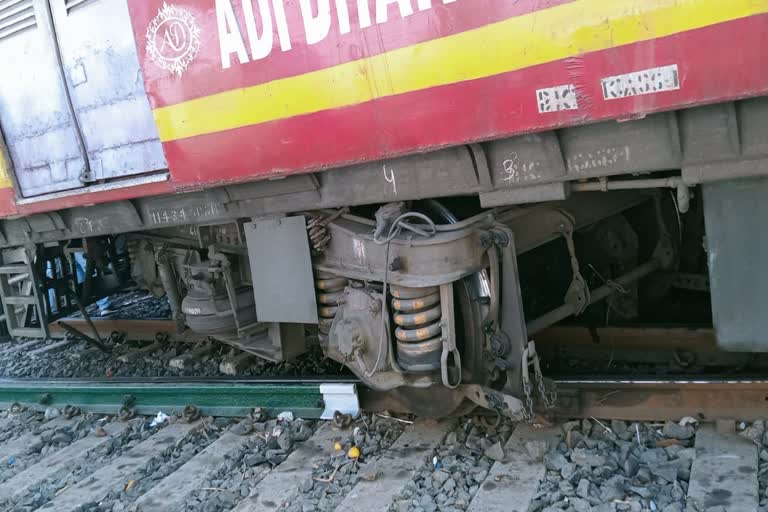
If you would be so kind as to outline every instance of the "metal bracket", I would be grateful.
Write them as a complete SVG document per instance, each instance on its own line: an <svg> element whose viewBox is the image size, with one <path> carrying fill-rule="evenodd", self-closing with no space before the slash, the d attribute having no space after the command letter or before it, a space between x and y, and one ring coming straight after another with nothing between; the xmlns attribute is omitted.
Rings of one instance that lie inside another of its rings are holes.
<svg viewBox="0 0 768 512"><path fill-rule="evenodd" d="M324 410L321 415L321 419L333 419L336 413L348 414L353 418L357 418L361 412L359 400L355 384L351 384L330 383L328 384L319 384L320 392L323 396Z"/></svg>
<svg viewBox="0 0 768 512"><path fill-rule="evenodd" d="M479 406L495 411L500 415L514 420L519 421L524 419L524 405L522 401L515 397L490 388L475 384L461 386L464 396Z"/></svg>
<svg viewBox="0 0 768 512"><path fill-rule="evenodd" d="M575 222L572 216L563 210L556 210L562 215L562 222L559 227L566 242L572 270L572 280L566 292L564 302L573 306L576 316L584 312L590 303L589 288L585 280L580 271L580 267L576 252L573 236L575 226Z"/></svg>
<svg viewBox="0 0 768 512"><path fill-rule="evenodd" d="M498 226L493 229L498 233L502 233L508 242L500 250L498 260L503 270L499 278L501 314L498 322L500 329L509 341L504 358L508 365L508 376L504 391L513 395L520 396L522 391L521 372L520 362L523 350L528 342L528 338L521 294L515 244L513 231L505 226Z"/></svg>
<svg viewBox="0 0 768 512"><path fill-rule="evenodd" d="M440 286L440 296L442 311L441 325L442 333L441 374L443 385L451 389L455 388L461 383L462 375L462 370L461 357L456 345L455 321L455 312L453 296L453 284L449 283ZM449 356L452 356L453 368L450 367Z"/></svg>

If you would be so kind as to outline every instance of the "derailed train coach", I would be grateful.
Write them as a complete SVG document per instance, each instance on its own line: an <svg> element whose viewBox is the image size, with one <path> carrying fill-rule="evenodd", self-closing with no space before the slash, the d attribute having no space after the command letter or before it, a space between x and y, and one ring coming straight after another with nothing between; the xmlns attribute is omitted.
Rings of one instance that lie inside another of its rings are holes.
<svg viewBox="0 0 768 512"><path fill-rule="evenodd" d="M478 404L518 418L530 415L532 401L550 404L554 391L543 378L533 341L539 331L563 321L600 325L628 322L713 322L721 349L765 353L768 241L761 224L768 216L768 120L768 1L742 0L242 0L0 0L0 248L0 296L6 330L13 336L47 336L52 322L130 282L167 297L179 332L211 337L271 360L288 360L306 351L309 330L327 356L348 366L369 388L386 391L404 408L441 416Z"/></svg>

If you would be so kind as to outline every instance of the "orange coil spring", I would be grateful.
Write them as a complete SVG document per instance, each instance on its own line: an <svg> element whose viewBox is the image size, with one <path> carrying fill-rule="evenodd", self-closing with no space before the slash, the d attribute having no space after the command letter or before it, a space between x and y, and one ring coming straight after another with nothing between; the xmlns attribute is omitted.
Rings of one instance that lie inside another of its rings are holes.
<svg viewBox="0 0 768 512"><path fill-rule="evenodd" d="M392 297L393 318L396 325L395 334L397 341L398 361L420 367L439 365L442 332L441 321L442 312L439 287L413 288L397 286L390 286Z"/></svg>
<svg viewBox="0 0 768 512"><path fill-rule="evenodd" d="M338 305L348 281L347 279L330 273L320 271L316 271L315 276L315 280L316 296L318 305L319 329L320 334L325 335L329 333L331 325L338 309Z"/></svg>

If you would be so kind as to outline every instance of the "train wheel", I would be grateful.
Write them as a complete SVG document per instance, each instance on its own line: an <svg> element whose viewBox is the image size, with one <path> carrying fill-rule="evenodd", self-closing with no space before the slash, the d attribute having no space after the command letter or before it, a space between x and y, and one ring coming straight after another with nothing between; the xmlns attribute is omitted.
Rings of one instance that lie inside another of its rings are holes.
<svg viewBox="0 0 768 512"><path fill-rule="evenodd" d="M489 288L487 272L480 272L462 279L454 285L454 298L456 306L456 320L457 344L462 356L463 382L490 385L489 374L483 367L483 351L484 333L482 327L486 307L483 298L488 296ZM460 391L441 386L434 386L428 389L410 388L399 388L390 392L387 400L392 402L392 409L428 417L444 417L465 415L476 407L474 403L466 399ZM440 203L434 200L424 200L415 205L417 210L428 215L436 222L448 224L457 222L457 218Z"/></svg>

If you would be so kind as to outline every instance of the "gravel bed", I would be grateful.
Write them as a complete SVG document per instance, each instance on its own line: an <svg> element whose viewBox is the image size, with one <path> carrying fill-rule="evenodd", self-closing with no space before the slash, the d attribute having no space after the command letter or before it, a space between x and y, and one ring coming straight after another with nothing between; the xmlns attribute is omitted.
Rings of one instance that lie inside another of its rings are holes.
<svg viewBox="0 0 768 512"><path fill-rule="evenodd" d="M100 307L98 303L91 304L86 309L89 316L93 318L126 319L132 319L139 318L149 320L163 320L171 318L171 309L166 295L157 297L145 290L132 289L118 292L108 297L106 303L102 302L105 307ZM75 311L69 316L73 318L83 318L79 311Z"/></svg>
<svg viewBox="0 0 768 512"><path fill-rule="evenodd" d="M67 334L70 344L55 351L33 357L28 356L28 351L59 343L60 339L48 340L22 351L10 349L0 359L0 377L13 378L81 378L126 377L190 377L221 376L220 364L229 358L243 353L239 350L211 338L205 343L164 342L157 350L121 360L125 355L152 344L155 340L140 342L121 341L119 336L105 342L111 349L111 353L104 353L86 342L74 339ZM307 335L308 352L291 362L272 363L254 356L237 374L244 376L273 376L336 375L350 373L343 366L325 357L316 342L316 337ZM93 304L86 309L92 318L129 319L169 319L171 315L167 297L156 297L146 291L134 289L111 295L107 303ZM212 348L180 368L168 365L171 360L207 346L211 344ZM20 339L12 343L18 345L34 340ZM2 343L0 351L13 346L8 343ZM73 313L72 317L79 317L80 313Z"/></svg>
<svg viewBox="0 0 768 512"><path fill-rule="evenodd" d="M61 412L55 408L48 408L44 414L34 413L35 424L31 430L32 433L41 436L36 442L30 444L24 454L10 459L6 462L6 466L0 473L0 483L4 482L29 467L59 450L85 437L95 429L100 418L93 414L79 415L72 418L72 423L68 425L50 429L44 429L46 422L59 416ZM29 430L29 422L18 421L19 427ZM38 415L43 421L37 421Z"/></svg>
<svg viewBox="0 0 768 512"><path fill-rule="evenodd" d="M115 436L92 452L79 464L68 473L58 478L50 479L31 489L24 496L12 503L0 503L0 510L7 510L11 512L29 512L37 509L55 497L57 492L64 488L75 484L120 456L168 424L163 423L155 427L150 426L151 419L141 418L135 418L129 421L129 427L119 435ZM103 424L109 421L105 416L99 421Z"/></svg>
<svg viewBox="0 0 768 512"><path fill-rule="evenodd" d="M354 422L347 431L340 432L341 438L339 442L341 448L312 470L312 478L299 483L299 499L294 503L280 509L286 512L332 511L337 507L360 479L372 480L377 476L373 472L373 462L381 456L397 439L402 433L406 424L393 418L386 418L381 415L363 415ZM351 459L347 454L353 446L359 448L360 454L359 459Z"/></svg>
<svg viewBox="0 0 768 512"><path fill-rule="evenodd" d="M21 435L29 432L40 433L41 428L46 421L44 414L30 409L24 409L16 413L12 413L8 411L3 411L0 415L1 418L12 417L11 424L6 425L0 433L0 443L13 440Z"/></svg>
<svg viewBox="0 0 768 512"><path fill-rule="evenodd" d="M514 428L512 423L504 421L497 425L489 425L483 418L463 419L457 429L447 434L444 440L418 472L413 481L407 484L401 494L390 507L390 512L434 512L438 510L446 512L455 512L466 510L480 485L485 479L493 463L498 460L503 460L505 455L503 447Z"/></svg>
<svg viewBox="0 0 768 512"><path fill-rule="evenodd" d="M694 441L695 427L691 425L682 426L671 422L664 424L628 423L616 420L607 422L584 420L564 423L561 442L543 457L547 472L529 512L554 512L558 511L579 512L647 511L680 512L686 510L686 499L692 461L695 457Z"/></svg>
<svg viewBox="0 0 768 512"><path fill-rule="evenodd" d="M125 484L109 492L105 498L95 503L84 504L80 508L80 512L120 512L129 508L129 505L150 490L164 478L171 474L217 439L234 420L226 418L205 418L202 424L206 426L181 439L174 447L159 454L146 465L133 474L125 475Z"/></svg>
<svg viewBox="0 0 768 512"><path fill-rule="evenodd" d="M190 353L201 346L194 343L167 342L163 347L129 362L120 361L121 357L151 343L124 342L114 345L112 353L104 353L83 342L75 342L60 351L35 358L28 357L25 352L15 351L0 358L0 377L11 378L81 378L126 377L181 377L222 376L219 365L225 359L241 352L222 343L213 341L213 350L194 363L181 368L170 367L170 359ZM273 363L254 357L249 366L238 374L245 376L266 376L337 375L345 372L339 364L325 357L319 347L310 347L309 351L292 362ZM58 341L47 341L50 345Z"/></svg>
<svg viewBox="0 0 768 512"><path fill-rule="evenodd" d="M230 510L247 497L263 478L276 466L284 461L297 445L311 437L317 426L315 422L296 419L292 421L275 419L264 421L253 417L233 427L232 431L244 434L242 447L230 456L223 469L204 482L199 490L195 491L187 500L184 510L190 512L216 512Z"/></svg>

